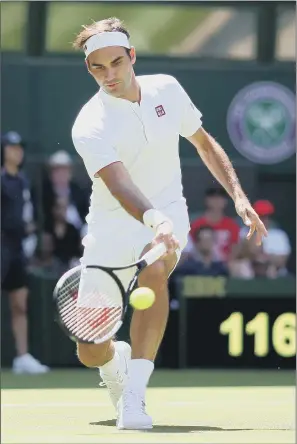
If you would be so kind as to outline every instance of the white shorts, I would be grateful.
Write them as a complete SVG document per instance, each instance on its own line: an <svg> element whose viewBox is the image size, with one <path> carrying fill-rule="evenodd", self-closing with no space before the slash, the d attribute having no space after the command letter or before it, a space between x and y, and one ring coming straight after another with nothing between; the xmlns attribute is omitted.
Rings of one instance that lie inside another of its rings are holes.
<svg viewBox="0 0 297 444"><path fill-rule="evenodd" d="M125 210L121 209L108 213L102 213L100 221L92 222L91 217L88 226L88 234L83 238L84 253L81 261L82 265L87 265L122 266L138 260L145 246L151 242L154 236L153 231L132 217ZM157 208L173 221L174 233L180 244L180 248L177 254L179 259L181 252L187 243L190 226L187 206L185 200L181 199L180 201L174 202L163 208ZM116 272L126 290L134 274L136 269L129 269ZM81 285L81 290L84 286L85 285Z"/></svg>

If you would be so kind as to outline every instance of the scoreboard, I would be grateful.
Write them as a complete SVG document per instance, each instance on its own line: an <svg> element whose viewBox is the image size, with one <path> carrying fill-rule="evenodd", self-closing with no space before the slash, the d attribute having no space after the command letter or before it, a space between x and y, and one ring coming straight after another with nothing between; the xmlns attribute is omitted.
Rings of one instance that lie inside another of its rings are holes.
<svg viewBox="0 0 297 444"><path fill-rule="evenodd" d="M220 289L220 295L214 296L207 295L204 288L204 294L184 296L180 295L180 304L176 319L176 327L178 331L178 367L241 368L294 369L296 360L296 301L294 297L287 294L275 294L271 297L259 294L231 296L224 295ZM212 284L213 288L219 288L219 284ZM246 282L242 281L243 287Z"/></svg>
<svg viewBox="0 0 297 444"><path fill-rule="evenodd" d="M206 367L279 368L295 368L296 344L296 315L294 307L294 299L241 298L211 299L199 299L187 300L187 323L185 329L180 328L179 333L179 367Z"/></svg>

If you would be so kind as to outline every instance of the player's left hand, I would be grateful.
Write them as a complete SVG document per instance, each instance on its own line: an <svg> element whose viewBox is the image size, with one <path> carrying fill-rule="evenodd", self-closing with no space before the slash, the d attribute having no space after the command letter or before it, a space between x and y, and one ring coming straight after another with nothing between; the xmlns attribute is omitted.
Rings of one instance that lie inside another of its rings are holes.
<svg viewBox="0 0 297 444"><path fill-rule="evenodd" d="M235 207L236 211L243 221L245 225L249 227L249 231L247 235L247 239L250 240L254 233L256 234L256 243L259 247L262 243L262 238L267 236L267 231L263 223L256 212L251 205L247 198L240 198L235 201Z"/></svg>
<svg viewBox="0 0 297 444"><path fill-rule="evenodd" d="M157 227L154 239L153 238L152 245L154 246L162 242L166 245L167 249L167 254L173 254L179 246L179 243L172 231L172 226L169 222L164 222Z"/></svg>

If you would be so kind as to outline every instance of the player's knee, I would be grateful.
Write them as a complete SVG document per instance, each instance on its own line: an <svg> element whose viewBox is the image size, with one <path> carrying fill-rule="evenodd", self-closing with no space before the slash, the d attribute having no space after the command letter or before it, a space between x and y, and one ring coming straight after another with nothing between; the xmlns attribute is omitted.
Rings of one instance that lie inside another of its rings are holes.
<svg viewBox="0 0 297 444"><path fill-rule="evenodd" d="M93 367L99 367L103 365L107 362L106 357L109 347L109 343L97 344L91 344L81 343L77 342L77 356L79 360L84 366L92 368Z"/></svg>
<svg viewBox="0 0 297 444"><path fill-rule="evenodd" d="M143 271L140 275L139 280L139 286L148 286L153 289L159 289L162 287L167 285L167 281L168 279L167 275L166 266L163 260L159 260L145 269Z"/></svg>

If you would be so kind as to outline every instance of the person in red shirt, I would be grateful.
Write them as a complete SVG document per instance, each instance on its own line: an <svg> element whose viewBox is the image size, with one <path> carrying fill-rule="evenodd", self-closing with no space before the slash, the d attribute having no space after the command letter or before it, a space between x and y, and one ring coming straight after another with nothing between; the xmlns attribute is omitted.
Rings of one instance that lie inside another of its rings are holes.
<svg viewBox="0 0 297 444"><path fill-rule="evenodd" d="M210 226L216 231L216 252L219 258L224 261L228 260L230 254L233 246L238 242L240 227L233 219L225 215L225 211L228 201L227 194L223 188L210 188L206 190L205 197L205 203L206 209L204 215L194 220L191 224L191 229L190 234L192 239L195 239L197 231L203 226Z"/></svg>

